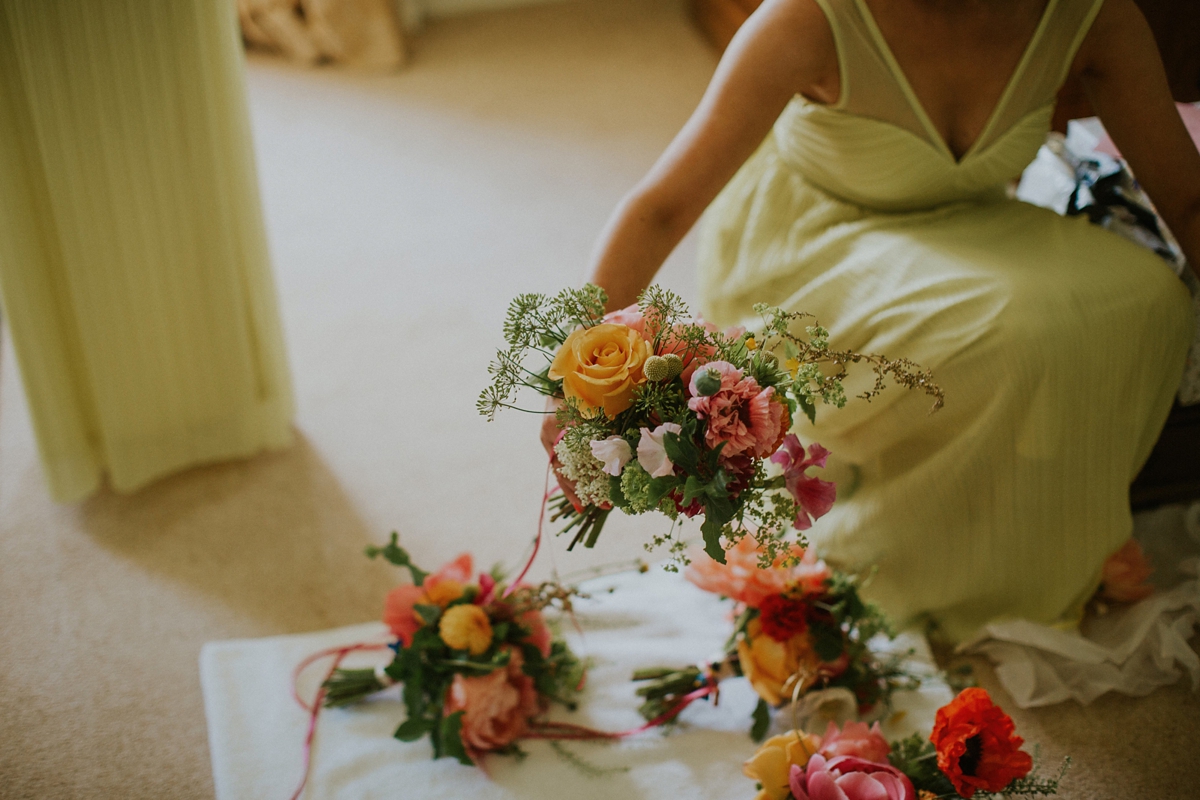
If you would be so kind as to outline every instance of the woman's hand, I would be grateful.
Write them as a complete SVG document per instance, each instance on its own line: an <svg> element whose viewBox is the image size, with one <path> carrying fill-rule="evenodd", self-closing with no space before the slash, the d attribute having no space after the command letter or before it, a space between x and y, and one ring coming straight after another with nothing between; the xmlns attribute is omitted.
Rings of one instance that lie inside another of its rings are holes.
<svg viewBox="0 0 1200 800"><path fill-rule="evenodd" d="M577 496L574 483L566 479L560 472L561 464L555 452L555 447L562 435L563 430L558 423L556 412L561 406L561 401L554 398L549 398L546 407L547 413L543 421L540 438L543 445L548 455L559 486L565 495L577 511L582 511L583 507Z"/></svg>

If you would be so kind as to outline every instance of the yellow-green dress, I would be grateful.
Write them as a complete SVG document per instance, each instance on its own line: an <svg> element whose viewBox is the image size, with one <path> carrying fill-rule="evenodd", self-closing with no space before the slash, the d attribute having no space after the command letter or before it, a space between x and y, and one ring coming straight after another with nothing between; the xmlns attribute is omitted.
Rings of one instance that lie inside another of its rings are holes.
<svg viewBox="0 0 1200 800"><path fill-rule="evenodd" d="M60 501L84 498L106 477L116 490L129 491L182 467L285 445L290 439L291 392L261 213L244 86L243 59L232 1L220 0L0 0L0 292L51 493Z"/></svg>
<svg viewBox="0 0 1200 800"><path fill-rule="evenodd" d="M1049 128L1054 96L1102 0L1052 0L980 139L957 161L926 116L862 0L818 0L832 27L838 51L842 95L833 107L794 98L764 143L708 210L701 234L701 287L703 312L718 325L748 321L758 301L813 313L830 329L834 346L913 359L931 370L946 393L945 410L929 415L929 397L895 387L870 402L852 399L843 410L820 406L815 427L803 420L796 430L805 442L816 440L834 452L829 471L838 482L839 502L809 533L820 555L850 571L878 568L866 592L900 623L934 623L948 640L964 640L989 620L1017 617L1049 624L1075 622L1098 581L1102 564L1133 532L1127 489L1156 440L1180 379L1192 326L1186 289L1159 257L1087 222L1005 198L1005 184L1031 161ZM863 374L846 387L851 395L871 377Z"/></svg>

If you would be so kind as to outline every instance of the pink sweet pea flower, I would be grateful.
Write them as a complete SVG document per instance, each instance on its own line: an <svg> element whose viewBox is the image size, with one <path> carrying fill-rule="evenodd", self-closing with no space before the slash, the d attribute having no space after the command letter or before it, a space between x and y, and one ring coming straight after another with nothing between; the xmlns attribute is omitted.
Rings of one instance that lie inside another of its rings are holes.
<svg viewBox="0 0 1200 800"><path fill-rule="evenodd" d="M706 364L692 376L689 386L691 397L687 406L706 422L705 443L714 449L719 443L726 443L721 456L728 458L744 453L759 458L766 457L778 448L791 422L787 407L774 397L775 391L773 387L762 388L753 377L744 377L742 371L726 361L714 361ZM714 394L707 396L700 395L697 386L698 376L705 373L714 374L720 377L720 387Z"/></svg>
<svg viewBox="0 0 1200 800"><path fill-rule="evenodd" d="M848 756L842 756L827 760L819 753L813 755L804 769L794 764L790 768L789 787L795 800L915 800L916 792L908 777L891 765L878 763Z"/></svg>
<svg viewBox="0 0 1200 800"><path fill-rule="evenodd" d="M641 436L637 449L638 463L654 478L672 475L674 466L666 453L663 441L664 435L669 432L678 435L682 430L680 424L670 423L663 423L652 431L645 427L641 428Z"/></svg>
<svg viewBox="0 0 1200 800"><path fill-rule="evenodd" d="M836 484L804 474L809 467L824 468L829 451L814 442L808 449L807 458L802 444L795 434L789 434L784 438L781 448L770 457L772 461L783 466L786 486L797 504L796 517L793 524L797 530L808 530L815 519L819 518L830 510L836 498Z"/></svg>
<svg viewBox="0 0 1200 800"><path fill-rule="evenodd" d="M602 472L615 477L619 477L624 467L632 459L632 449L623 437L615 435L602 440L594 440L588 444L594 457L604 463Z"/></svg>
<svg viewBox="0 0 1200 800"><path fill-rule="evenodd" d="M865 722L847 721L839 731L835 722L830 721L821 742L819 753L830 760L839 756L851 756L868 761L887 765L891 747L883 736L878 722L869 728Z"/></svg>

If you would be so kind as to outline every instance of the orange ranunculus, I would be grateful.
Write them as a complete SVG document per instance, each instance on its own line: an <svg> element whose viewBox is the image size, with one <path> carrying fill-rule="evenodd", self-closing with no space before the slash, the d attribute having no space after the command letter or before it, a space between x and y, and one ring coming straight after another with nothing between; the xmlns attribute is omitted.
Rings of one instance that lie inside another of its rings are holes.
<svg viewBox="0 0 1200 800"><path fill-rule="evenodd" d="M821 744L820 737L791 731L785 734L767 739L753 757L744 763L743 772L747 777L757 781L763 787L754 800L784 800L789 797L789 776L791 765L797 765L803 769Z"/></svg>
<svg viewBox="0 0 1200 800"><path fill-rule="evenodd" d="M1154 592L1153 586L1146 584L1152 570L1138 541L1131 538L1118 550L1107 559L1103 567L1102 582L1097 594L1103 599L1114 602L1134 602L1144 599Z"/></svg>
<svg viewBox="0 0 1200 800"><path fill-rule="evenodd" d="M746 536L726 552L726 564L722 565L705 556L697 557L684 575L687 579L703 590L726 596L736 601L757 609L767 597L784 593L795 587L804 595L820 592L831 573L827 564L796 545L789 554L781 555L769 569L758 568L759 547L752 537ZM800 557L800 562L793 567L785 567L781 564L788 555Z"/></svg>
<svg viewBox="0 0 1200 800"><path fill-rule="evenodd" d="M968 799L977 791L1002 792L1013 780L1027 776L1032 768L1032 757L1019 749L1024 740L1014 733L1015 727L1012 719L993 703L985 689L968 687L947 705L938 710L930 739L937 751L937 766L949 779L959 794Z"/></svg>
<svg viewBox="0 0 1200 800"><path fill-rule="evenodd" d="M810 635L806 632L781 642L764 635L760 618L755 618L747 625L746 634L737 642L737 650L742 671L760 697L772 705L779 705L792 697L797 681L802 681L805 687L820 675L821 661L812 647Z"/></svg>
<svg viewBox="0 0 1200 800"><path fill-rule="evenodd" d="M487 613L478 606L469 603L452 606L444 612L439 623L439 633L443 641L452 649L468 651L471 655L478 656L486 651L493 641L493 632Z"/></svg>
<svg viewBox="0 0 1200 800"><path fill-rule="evenodd" d="M437 605L444 607L463 595L465 584L470 580L474 562L470 554L464 553L435 572L427 576L422 586L400 585L391 590L385 600L383 620L400 639L405 647L410 646L414 635L424 624L414 611L415 605Z"/></svg>
<svg viewBox="0 0 1200 800"><path fill-rule="evenodd" d="M565 397L576 399L584 416L594 416L601 412L609 418L613 418L630 407L636 388L645 381L643 367L646 360L652 353L651 345L634 329L622 324L605 323L578 329L569 335L553 360L548 374L551 379L562 380Z"/></svg>

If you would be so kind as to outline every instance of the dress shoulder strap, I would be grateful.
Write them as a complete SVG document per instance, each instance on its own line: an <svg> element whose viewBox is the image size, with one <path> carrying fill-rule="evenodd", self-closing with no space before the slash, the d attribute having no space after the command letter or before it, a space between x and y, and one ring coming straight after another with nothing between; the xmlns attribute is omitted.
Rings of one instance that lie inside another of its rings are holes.
<svg viewBox="0 0 1200 800"><path fill-rule="evenodd" d="M905 129L924 139L929 139L929 132L913 108L889 58L880 50L877 34L869 27L873 24L863 13L858 0L815 0L824 13L831 27L837 50L841 89L839 99L833 108L887 122Z"/></svg>

